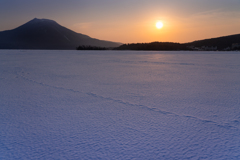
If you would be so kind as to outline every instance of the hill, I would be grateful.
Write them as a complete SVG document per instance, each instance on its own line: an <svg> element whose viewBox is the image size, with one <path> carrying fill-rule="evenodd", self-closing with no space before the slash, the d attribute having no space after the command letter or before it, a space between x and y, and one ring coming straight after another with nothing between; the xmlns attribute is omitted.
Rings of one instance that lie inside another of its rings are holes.
<svg viewBox="0 0 240 160"><path fill-rule="evenodd" d="M162 42L142 43L136 43L128 44L124 44L114 49L119 50L154 50L159 51L164 50L168 51L183 50L210 50L214 51L219 50L240 50L240 34L235 34L237 35L233 35L215 38L210 39L200 40L188 43L182 43Z"/></svg>
<svg viewBox="0 0 240 160"><path fill-rule="evenodd" d="M187 45L179 44L181 43L164 42L154 42L150 43L139 43L127 44L121 45L121 46L114 49L118 50L151 50L149 51L154 50L188 50L186 46Z"/></svg>
<svg viewBox="0 0 240 160"><path fill-rule="evenodd" d="M184 45L197 47L198 48L205 46L206 47L217 47L217 50L222 50L227 49L227 48L231 50L233 46L233 44L240 44L240 34L235 34L237 35L232 35L226 36L215 38L208 39L195 41L194 42L186 43Z"/></svg>
<svg viewBox="0 0 240 160"><path fill-rule="evenodd" d="M166 42L153 42L151 43L137 43L127 44L121 45L121 46L114 49L118 50L151 50L149 51L154 50L187 50L186 46L182 44L178 43Z"/></svg>
<svg viewBox="0 0 240 160"><path fill-rule="evenodd" d="M83 34L77 33L71 30L60 25L56 22L52 20L44 19L38 19L36 18L23 25L12 30L4 31L0 32L0 49L74 49L81 45L86 45L102 47L116 47L120 46L120 43L110 42L111 41L106 41L95 39Z"/></svg>

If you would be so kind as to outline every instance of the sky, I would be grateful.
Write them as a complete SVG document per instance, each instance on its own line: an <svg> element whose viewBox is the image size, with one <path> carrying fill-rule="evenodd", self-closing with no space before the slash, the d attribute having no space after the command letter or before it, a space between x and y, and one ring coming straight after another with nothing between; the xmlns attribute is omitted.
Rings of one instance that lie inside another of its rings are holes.
<svg viewBox="0 0 240 160"><path fill-rule="evenodd" d="M236 34L240 34L240 0L153 0L50 0L0 0L0 31L13 29L35 18L42 18L54 20L61 25L66 27L76 32L84 34L94 38L124 43L144 43L156 41L165 42L177 42L181 43L204 39ZM164 25L162 29L157 29L155 25L157 21L161 21Z"/></svg>

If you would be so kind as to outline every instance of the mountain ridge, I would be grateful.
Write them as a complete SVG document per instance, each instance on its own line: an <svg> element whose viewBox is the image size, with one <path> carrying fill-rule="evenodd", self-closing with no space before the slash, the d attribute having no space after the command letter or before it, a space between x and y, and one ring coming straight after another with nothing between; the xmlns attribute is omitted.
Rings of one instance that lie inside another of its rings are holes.
<svg viewBox="0 0 240 160"><path fill-rule="evenodd" d="M76 49L80 45L87 45L103 47L117 47L121 44L114 42L96 39L80 33L75 32L65 27L60 25L56 22L52 20L46 19L40 19L34 18L26 23L14 29L0 32L0 49Z"/></svg>

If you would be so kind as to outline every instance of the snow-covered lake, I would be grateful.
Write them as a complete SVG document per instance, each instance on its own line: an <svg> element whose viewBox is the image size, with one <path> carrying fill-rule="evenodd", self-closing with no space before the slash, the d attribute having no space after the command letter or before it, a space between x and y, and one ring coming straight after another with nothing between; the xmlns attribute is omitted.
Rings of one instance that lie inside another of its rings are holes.
<svg viewBox="0 0 240 160"><path fill-rule="evenodd" d="M166 160L191 159L195 160L210 159L216 160L227 159L240 160L240 52L149 52L127 51L51 51L11 50L0 50L0 159L107 159L157 159Z"/></svg>

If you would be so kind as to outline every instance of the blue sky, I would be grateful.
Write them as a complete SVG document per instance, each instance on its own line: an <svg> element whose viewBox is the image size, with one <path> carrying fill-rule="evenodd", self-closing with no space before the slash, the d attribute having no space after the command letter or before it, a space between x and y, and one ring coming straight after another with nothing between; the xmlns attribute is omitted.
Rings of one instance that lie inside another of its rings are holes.
<svg viewBox="0 0 240 160"><path fill-rule="evenodd" d="M51 19L68 28L80 33L86 34L92 37L102 39L116 41L125 43L140 42L162 41L187 42L195 40L240 33L240 0L171 0L167 1L159 0L50 0L0 0L0 31L16 28L18 26L34 18L44 18ZM156 30L155 23L160 20L164 23L164 27L160 30Z"/></svg>

